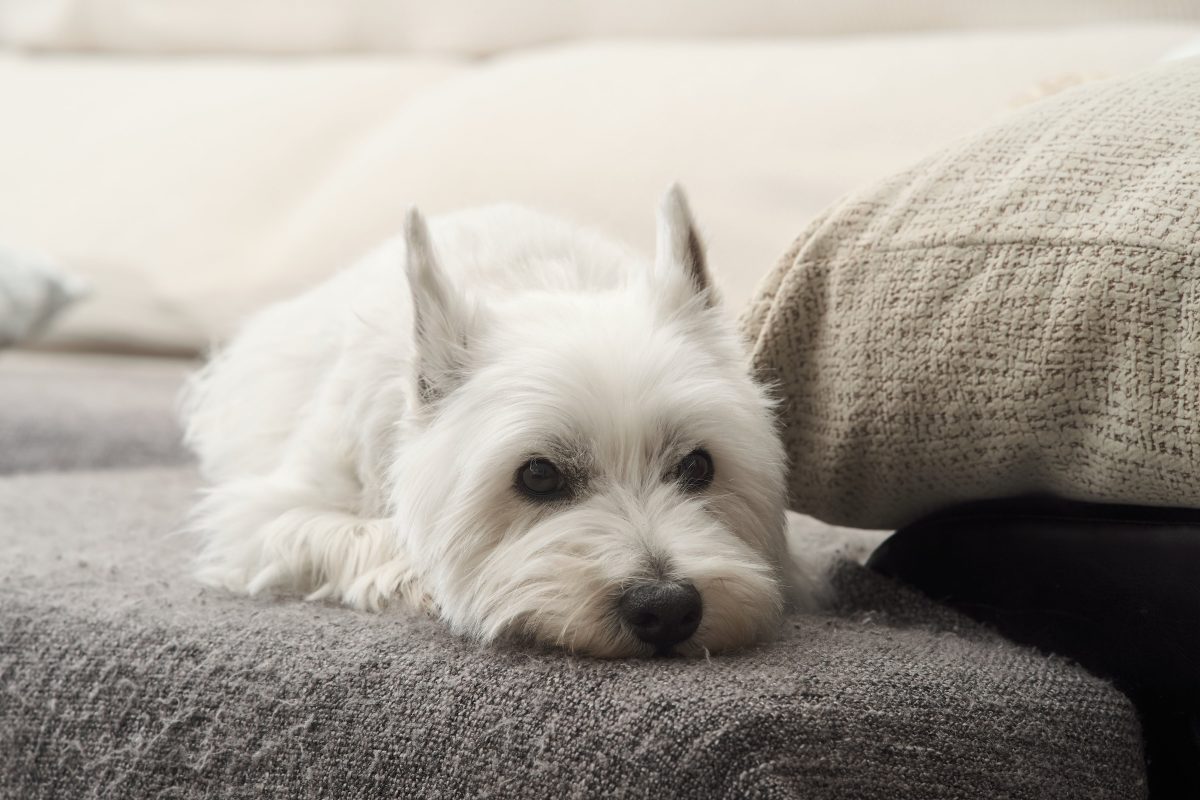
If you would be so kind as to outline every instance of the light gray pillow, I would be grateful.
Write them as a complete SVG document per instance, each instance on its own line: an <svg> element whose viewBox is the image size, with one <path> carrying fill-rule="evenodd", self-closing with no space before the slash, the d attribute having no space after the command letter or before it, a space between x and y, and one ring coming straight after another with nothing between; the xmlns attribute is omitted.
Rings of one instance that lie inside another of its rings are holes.
<svg viewBox="0 0 1200 800"><path fill-rule="evenodd" d="M1089 84L1048 99L837 205L811 226L765 283L743 319L759 373L778 385L785 440L793 465L790 485L793 508L839 524L894 528L949 502L1045 491L1077 499L1159 505L1200 506L1200 59L1168 63L1123 79Z"/></svg>
<svg viewBox="0 0 1200 800"><path fill-rule="evenodd" d="M60 310L86 293L83 280L66 272L44 256L0 246L0 347L10 346L32 337L45 328Z"/></svg>

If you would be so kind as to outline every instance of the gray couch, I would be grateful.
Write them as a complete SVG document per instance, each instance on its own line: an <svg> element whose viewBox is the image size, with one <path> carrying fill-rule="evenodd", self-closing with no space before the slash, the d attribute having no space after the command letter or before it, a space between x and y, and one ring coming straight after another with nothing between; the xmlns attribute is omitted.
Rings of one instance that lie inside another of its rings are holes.
<svg viewBox="0 0 1200 800"><path fill-rule="evenodd" d="M792 617L778 643L709 660L598 661L519 649L483 649L450 636L432 621L396 613L372 615L292 599L250 600L201 589L187 575L192 543L177 530L199 484L172 422L171 401L186 364L68 356L0 355L0 695L0 797L364 797L1031 798L1137 798L1145 795L1140 730L1127 698L1070 663L1022 648L850 562L836 568L837 604L823 615Z"/></svg>

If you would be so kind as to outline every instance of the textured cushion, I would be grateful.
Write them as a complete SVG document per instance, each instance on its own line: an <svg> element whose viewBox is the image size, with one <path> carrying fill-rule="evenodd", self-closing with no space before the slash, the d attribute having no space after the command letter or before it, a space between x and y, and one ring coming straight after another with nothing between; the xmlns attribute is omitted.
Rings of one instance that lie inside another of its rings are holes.
<svg viewBox="0 0 1200 800"><path fill-rule="evenodd" d="M51 469L88 469L184 463L191 459L182 446L180 428L171 410L189 362L79 355L8 352L0 356L0 474Z"/></svg>
<svg viewBox="0 0 1200 800"><path fill-rule="evenodd" d="M517 649L483 650L450 636L433 622L396 613L368 615L329 605L236 598L200 589L185 573L191 541L172 533L198 484L189 470L161 470L10 477L0 481L0 788L0 795L18 797L521 797L872 798L1135 798L1145 796L1139 729L1126 698L1073 665L1018 647L855 566L839 572L840 607L832 614L791 618L782 641L747 652L704 660L599 661Z"/></svg>
<svg viewBox="0 0 1200 800"><path fill-rule="evenodd" d="M760 372L779 383L787 447L794 463L791 490L794 508L838 524L897 528L931 509L957 501L1045 491L1076 499L1151 505L1200 505L1200 136L1200 60L1193 59L1066 91L842 202L811 226L765 284L745 319Z"/></svg>
<svg viewBox="0 0 1200 800"><path fill-rule="evenodd" d="M644 250L653 247L653 208L669 182L682 180L702 221L729 309L739 309L801 225L854 186L894 171L935 147L989 123L1040 82L1070 74L1121 74L1144 66L1200 32L1200 26L1180 24L972 34L715 42L618 42L545 49L473 63L430 58L211 59L0 58L0 90L6 108L0 131L0 186L20 186L20 191L0 191L0 241L52 251L94 284L93 296L65 312L49 335L58 345L194 352L227 335L246 313L321 280L396 232L411 203L432 214L490 202L522 202L598 226ZM154 13L204 13L207 2L155 2Z"/></svg>

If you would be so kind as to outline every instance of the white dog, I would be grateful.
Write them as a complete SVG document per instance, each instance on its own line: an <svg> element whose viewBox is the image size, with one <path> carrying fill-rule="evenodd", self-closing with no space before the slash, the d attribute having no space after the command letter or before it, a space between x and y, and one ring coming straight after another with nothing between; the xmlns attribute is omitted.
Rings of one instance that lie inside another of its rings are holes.
<svg viewBox="0 0 1200 800"><path fill-rule="evenodd" d="M514 637L607 657L677 652L693 655L745 645L775 634L786 601L809 603L819 590L812 574L792 565L784 541L784 457L766 393L751 379L742 343L721 311L683 193L673 187L659 211L657 256L653 264L592 233L521 208L501 207L450 215L427 224L414 210L402 236L322 285L260 314L191 382L185 400L187 435L212 486L196 517L205 538L201 574L206 582L249 594L297 590L373 610L395 597L443 618L453 630L485 641Z"/></svg>

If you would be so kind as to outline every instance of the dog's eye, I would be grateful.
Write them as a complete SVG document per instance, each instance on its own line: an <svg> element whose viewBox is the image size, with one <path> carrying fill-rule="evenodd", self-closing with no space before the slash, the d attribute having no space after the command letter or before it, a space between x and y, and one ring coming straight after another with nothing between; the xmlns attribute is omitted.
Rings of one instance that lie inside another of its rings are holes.
<svg viewBox="0 0 1200 800"><path fill-rule="evenodd" d="M543 458L533 458L526 463L518 470L516 483L519 489L528 496L534 499L553 499L564 495L566 488L566 483L565 479L557 467L551 462Z"/></svg>
<svg viewBox="0 0 1200 800"><path fill-rule="evenodd" d="M674 478L681 483L685 491L692 492L698 492L708 487L712 483L714 472L713 460L707 451L698 448L684 457L674 470Z"/></svg>

